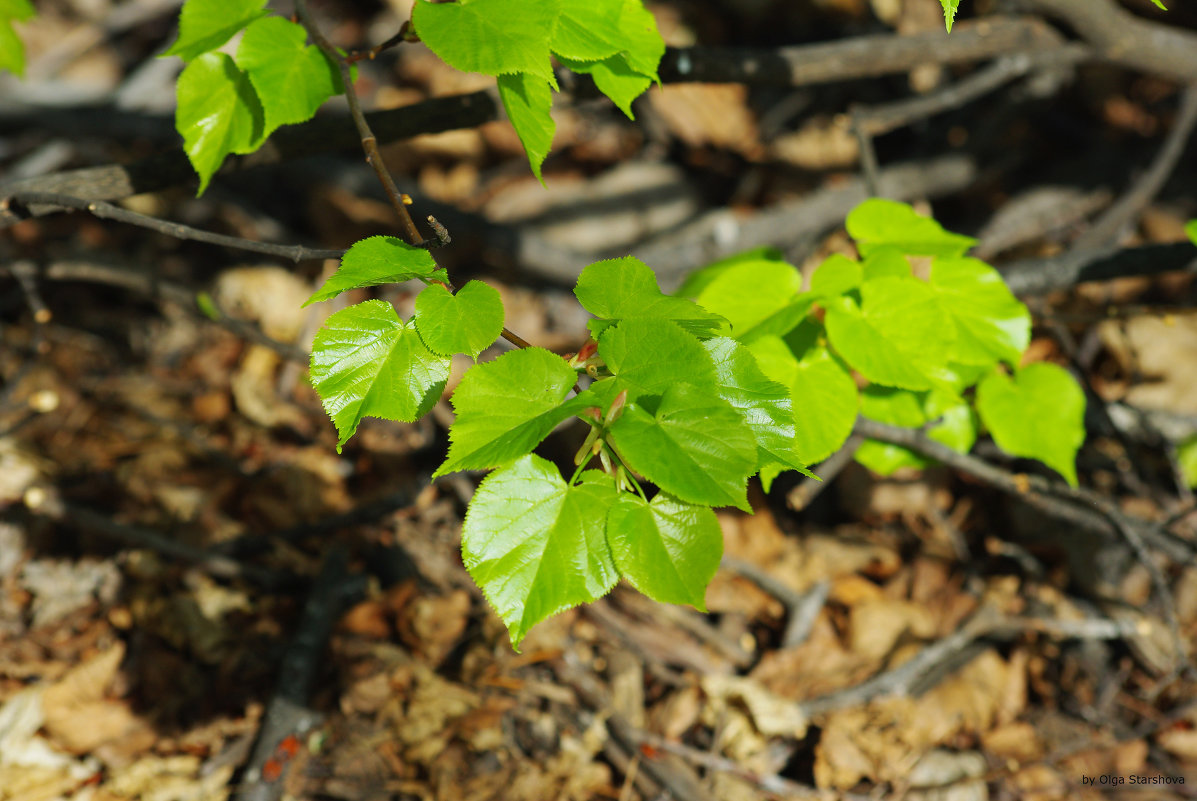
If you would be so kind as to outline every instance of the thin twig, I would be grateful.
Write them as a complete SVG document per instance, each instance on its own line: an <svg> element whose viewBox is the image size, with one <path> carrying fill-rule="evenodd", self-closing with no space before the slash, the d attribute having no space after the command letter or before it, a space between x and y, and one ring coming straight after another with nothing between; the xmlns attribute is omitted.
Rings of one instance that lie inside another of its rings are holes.
<svg viewBox="0 0 1197 801"><path fill-rule="evenodd" d="M344 254L343 250L316 249L298 245L290 246L258 242L243 238L217 234L182 224L163 220L121 208L107 202L91 200L60 193L48 192L18 191L0 200L0 211L31 216L26 204L45 204L89 212L97 218L116 220L158 232L177 239L195 241L290 259L297 263L304 260L327 259L339 259Z"/></svg>
<svg viewBox="0 0 1197 801"><path fill-rule="evenodd" d="M1130 546L1136 557L1148 571L1171 635L1178 665L1185 662L1185 653L1173 596L1167 581L1148 549L1144 536L1150 534L1157 545L1188 545L1165 537L1165 532L1157 526L1129 517L1102 495L1085 489L1075 488L1032 475L1014 475L973 456L959 453L929 438L922 431L883 424L860 417L855 427L856 431L870 438L903 446L968 474L1002 490L1028 500L1039 494L1040 509L1062 516L1068 516L1068 511L1059 503L1042 503L1051 500L1048 496L1065 501L1072 510L1100 516Z"/></svg>
<svg viewBox="0 0 1197 801"><path fill-rule="evenodd" d="M413 246L422 247L427 244L419 232L407 208L406 196L398 190L378 148L377 140L361 108L351 74L350 64L324 36L311 17L306 0L296 0L295 9L300 21L316 45L332 63L336 64L340 73L350 113L361 139L361 143L367 162L374 171L398 217L405 239ZM532 346L525 340L505 327L501 331L501 337L519 348L527 348ZM439 224L433 227L437 234L432 244L445 244L449 233ZM456 287L450 286L450 291L456 292Z"/></svg>
<svg viewBox="0 0 1197 801"><path fill-rule="evenodd" d="M1197 125L1197 83L1191 83L1183 90L1175 122L1149 169L1135 182L1125 195L1104 212L1097 221L1076 239L1074 247L1080 250L1094 249L1107 244L1117 236L1120 230L1145 208L1158 193L1172 173L1184 152L1188 141Z"/></svg>
<svg viewBox="0 0 1197 801"><path fill-rule="evenodd" d="M148 271L87 261L64 261L50 262L41 274L47 280L92 282L117 286L172 302L250 342L269 348L285 358L306 364L310 358L306 350L271 338L253 323L227 316L210 297L207 303L218 315L214 318L200 312L198 294L179 284L162 280Z"/></svg>

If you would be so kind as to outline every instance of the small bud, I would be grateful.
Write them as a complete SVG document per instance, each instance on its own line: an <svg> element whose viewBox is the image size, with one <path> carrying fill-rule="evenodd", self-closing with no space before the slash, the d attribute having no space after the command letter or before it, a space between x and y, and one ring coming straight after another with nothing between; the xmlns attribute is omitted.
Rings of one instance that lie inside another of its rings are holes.
<svg viewBox="0 0 1197 801"><path fill-rule="evenodd" d="M609 425L619 418L625 406L627 397L627 390L625 389L619 393L613 401L604 418L604 425Z"/></svg>

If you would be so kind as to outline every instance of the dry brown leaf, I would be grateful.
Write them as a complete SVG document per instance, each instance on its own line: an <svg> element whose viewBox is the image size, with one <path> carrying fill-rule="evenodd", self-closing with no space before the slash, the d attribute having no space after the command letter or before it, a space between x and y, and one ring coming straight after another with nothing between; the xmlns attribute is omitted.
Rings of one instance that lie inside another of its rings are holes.
<svg viewBox="0 0 1197 801"><path fill-rule="evenodd" d="M796 131L779 136L770 144L769 151L772 157L804 169L813 170L825 170L850 167L858 161L860 153L858 140L849 127L845 119L823 115L818 115L809 119Z"/></svg>
<svg viewBox="0 0 1197 801"><path fill-rule="evenodd" d="M1197 415L1197 312L1178 315L1144 315L1122 320L1105 320L1098 324L1098 335L1126 373L1143 377L1139 382L1131 386L1122 400L1133 406L1190 415Z"/></svg>
<svg viewBox="0 0 1197 801"><path fill-rule="evenodd" d="M400 639L428 661L431 666L438 666L456 645L465 631L471 607L471 595L464 590L456 590L444 595L419 596L410 603L403 605L397 613L395 626Z"/></svg>
<svg viewBox="0 0 1197 801"><path fill-rule="evenodd" d="M857 604L849 608L850 632L850 650L868 660L883 660L903 636L908 634L921 639L932 638L936 632L936 622L933 615L921 604L905 601L886 600L878 599Z"/></svg>
<svg viewBox="0 0 1197 801"><path fill-rule="evenodd" d="M879 663L843 648L825 612L818 616L806 641L799 646L766 652L750 675L771 691L785 698L797 700L808 700L859 683L880 667Z"/></svg>
<svg viewBox="0 0 1197 801"><path fill-rule="evenodd" d="M748 677L719 675L702 676L701 685L703 690L712 701L728 704L737 703L746 707L756 728L764 736L778 736L799 739L805 735L808 722L798 705L770 691L760 682Z"/></svg>
<svg viewBox="0 0 1197 801"><path fill-rule="evenodd" d="M693 147L708 145L735 151L748 158L758 158L762 152L755 116L747 107L747 87L736 84L692 84L668 85L649 93L649 101L655 111L661 115L670 131L680 140Z"/></svg>

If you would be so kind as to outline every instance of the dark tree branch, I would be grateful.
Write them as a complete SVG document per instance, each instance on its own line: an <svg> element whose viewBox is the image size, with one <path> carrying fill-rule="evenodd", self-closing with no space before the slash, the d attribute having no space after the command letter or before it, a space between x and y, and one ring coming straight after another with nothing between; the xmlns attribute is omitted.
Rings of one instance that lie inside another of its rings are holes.
<svg viewBox="0 0 1197 801"><path fill-rule="evenodd" d="M103 201L95 201L58 193L38 192L17 192L0 201L0 214L7 213L19 215L31 205L47 205L89 212L97 218L115 220L155 231L177 239L194 241L289 259L297 263L304 260L325 259L338 259L344 254L343 250L314 249L303 246L278 245L213 233L182 224L159 219L124 209Z"/></svg>
<svg viewBox="0 0 1197 801"><path fill-rule="evenodd" d="M1197 124L1197 83L1191 83L1182 92L1178 111L1174 125L1150 167L1117 202L1104 212L1098 220L1075 240L1073 247L1082 250L1096 249L1110 243L1118 234L1120 229L1134 219L1156 196L1176 167Z"/></svg>
<svg viewBox="0 0 1197 801"><path fill-rule="evenodd" d="M1073 251L1054 257L1021 260L1003 265L999 269L1012 292L1022 297L1046 294L1053 291L1069 288L1086 281L1102 281L1121 277L1157 275L1169 272L1197 273L1197 249L1189 242L1150 245L1120 250L1112 248L1093 251Z"/></svg>

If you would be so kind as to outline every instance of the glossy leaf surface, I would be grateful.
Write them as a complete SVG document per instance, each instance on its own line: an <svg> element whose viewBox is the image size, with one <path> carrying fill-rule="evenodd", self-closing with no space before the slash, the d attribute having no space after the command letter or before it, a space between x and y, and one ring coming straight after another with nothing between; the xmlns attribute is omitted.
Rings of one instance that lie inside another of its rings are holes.
<svg viewBox="0 0 1197 801"><path fill-rule="evenodd" d="M705 612L705 591L718 568L723 548L723 536L715 514L709 507L686 503L661 492L650 502L625 492L613 506L607 521L607 537L615 563L621 573L639 591L659 602L691 605Z"/></svg>
<svg viewBox="0 0 1197 801"><path fill-rule="evenodd" d="M415 302L415 322L419 333L430 350L445 356L464 353L475 359L485 348L493 344L502 332L504 319L504 308L499 292L481 281L471 280L453 294L441 284L431 284L421 291Z"/></svg>

